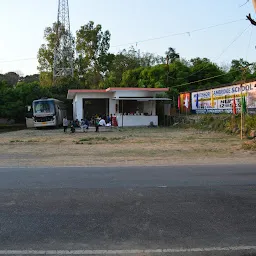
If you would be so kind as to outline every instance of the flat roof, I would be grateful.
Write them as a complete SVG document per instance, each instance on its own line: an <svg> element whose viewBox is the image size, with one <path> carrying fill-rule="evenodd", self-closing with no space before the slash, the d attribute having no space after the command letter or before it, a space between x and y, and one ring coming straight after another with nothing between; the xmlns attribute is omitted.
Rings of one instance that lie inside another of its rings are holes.
<svg viewBox="0 0 256 256"><path fill-rule="evenodd" d="M169 88L145 88L127 87L109 87L111 88L103 89L74 89L68 90L67 99L73 99L77 93L106 93L120 91L140 91L157 92L168 92L169 90Z"/></svg>
<svg viewBox="0 0 256 256"><path fill-rule="evenodd" d="M129 87L111 87L105 90L108 92L123 91L142 91L159 92L165 92L169 91L169 88L145 88Z"/></svg>
<svg viewBox="0 0 256 256"><path fill-rule="evenodd" d="M113 100L118 100L122 101L123 100L127 101L131 100L135 101L133 100L138 101L169 101L172 99L166 98L113 98Z"/></svg>

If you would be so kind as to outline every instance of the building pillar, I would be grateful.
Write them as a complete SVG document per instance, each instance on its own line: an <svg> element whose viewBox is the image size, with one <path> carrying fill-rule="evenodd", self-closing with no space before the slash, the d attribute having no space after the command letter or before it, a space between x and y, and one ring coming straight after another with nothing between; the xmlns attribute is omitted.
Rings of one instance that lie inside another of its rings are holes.
<svg viewBox="0 0 256 256"><path fill-rule="evenodd" d="M111 100L113 99L109 98L109 115L111 115L112 113L112 115L116 114L115 105L116 104L116 100Z"/></svg>
<svg viewBox="0 0 256 256"><path fill-rule="evenodd" d="M79 121L84 118L84 114L83 103L83 98L81 97L77 97L77 100L75 106L76 104L76 117L73 118L80 120Z"/></svg>
<svg viewBox="0 0 256 256"><path fill-rule="evenodd" d="M152 116L156 116L156 101L152 101Z"/></svg>

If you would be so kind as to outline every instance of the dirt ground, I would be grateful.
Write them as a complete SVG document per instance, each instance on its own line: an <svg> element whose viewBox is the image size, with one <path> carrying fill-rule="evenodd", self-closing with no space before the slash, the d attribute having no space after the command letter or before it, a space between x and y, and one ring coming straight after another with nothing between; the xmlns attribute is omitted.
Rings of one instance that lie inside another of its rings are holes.
<svg viewBox="0 0 256 256"><path fill-rule="evenodd" d="M42 166L145 166L168 165L209 164L224 164L245 163L256 164L255 151L246 151L241 148L242 143L237 136L227 135L223 133L203 132L191 129L157 128L126 128L122 129L116 129L110 132L101 132L97 134L94 132L69 134L64 134L62 130L23 130L12 132L0 133L0 167L13 166L25 167Z"/></svg>

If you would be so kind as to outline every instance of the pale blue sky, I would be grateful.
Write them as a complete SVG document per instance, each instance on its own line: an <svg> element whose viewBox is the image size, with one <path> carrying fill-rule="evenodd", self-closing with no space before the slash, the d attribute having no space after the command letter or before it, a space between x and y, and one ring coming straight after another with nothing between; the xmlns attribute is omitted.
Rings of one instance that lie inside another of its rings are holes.
<svg viewBox="0 0 256 256"><path fill-rule="evenodd" d="M130 0L69 0L70 9L71 29L74 35L78 28L91 20L102 25L104 30L111 30L111 51L114 52L130 46L126 44L150 38L159 37L181 32L191 31L196 29L240 19L244 20L227 25L188 34L140 43L133 46L142 51L147 51L162 55L169 46L174 47L183 58L206 57L221 64L228 63L235 58L246 58L250 61L256 61L256 27L251 27L218 59L224 49L245 29L249 26L249 22L245 20L245 16L250 12L254 15L254 10L251 2L240 8L247 0ZM19 71L25 75L37 73L37 63L36 59L24 61L12 61L19 59L36 58L38 49L44 41L43 36L44 28L56 21L58 0L0 0L0 26L1 30L0 43L0 73L11 71ZM252 34L250 47L247 48ZM120 47L112 47L121 44L125 45Z"/></svg>

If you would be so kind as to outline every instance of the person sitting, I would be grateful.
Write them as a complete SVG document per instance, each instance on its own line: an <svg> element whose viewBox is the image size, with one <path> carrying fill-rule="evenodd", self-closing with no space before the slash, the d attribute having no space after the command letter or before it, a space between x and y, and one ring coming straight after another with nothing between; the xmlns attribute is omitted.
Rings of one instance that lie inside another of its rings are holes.
<svg viewBox="0 0 256 256"><path fill-rule="evenodd" d="M75 125L74 127L75 121L73 121L71 122L70 131L71 133L75 133Z"/></svg>
<svg viewBox="0 0 256 256"><path fill-rule="evenodd" d="M97 122L96 120L96 132L100 131L99 130L99 127L102 126L106 126L106 121L102 118L100 116L100 120Z"/></svg>
<svg viewBox="0 0 256 256"><path fill-rule="evenodd" d="M101 118L100 117L99 125L102 126L106 126L106 122L105 119Z"/></svg>
<svg viewBox="0 0 256 256"><path fill-rule="evenodd" d="M85 119L81 119L81 128L82 132L85 132L85 128L87 131L89 127L89 123L87 119L83 120Z"/></svg>
<svg viewBox="0 0 256 256"><path fill-rule="evenodd" d="M106 119L106 123L109 124L107 123L111 123L111 117L108 115Z"/></svg>
<svg viewBox="0 0 256 256"><path fill-rule="evenodd" d="M78 119L76 119L74 125L76 128L80 127L80 123L79 123Z"/></svg>

